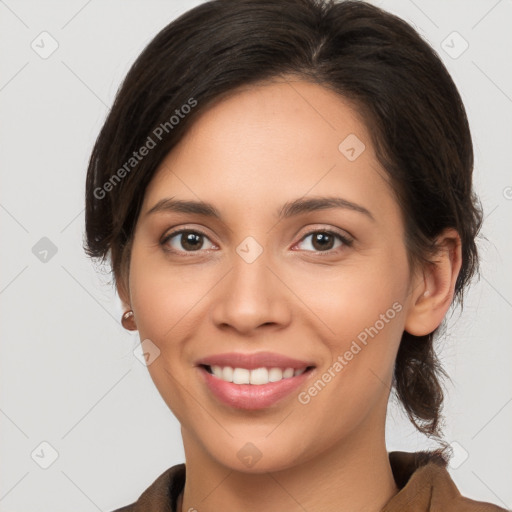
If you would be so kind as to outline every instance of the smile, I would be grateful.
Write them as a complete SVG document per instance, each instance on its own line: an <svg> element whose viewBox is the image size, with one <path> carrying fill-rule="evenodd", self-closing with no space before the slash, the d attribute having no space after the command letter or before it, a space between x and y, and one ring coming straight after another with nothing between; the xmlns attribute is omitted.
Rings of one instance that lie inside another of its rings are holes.
<svg viewBox="0 0 512 512"><path fill-rule="evenodd" d="M205 365L206 370L217 378L227 382L239 385L243 384L260 385L264 385L273 382L278 382L284 379L288 379L295 376L299 376L307 370L307 367L296 369L290 367L286 368L273 367L269 368L263 367L252 369L238 367L234 368L230 366L226 366L222 367L218 365Z"/></svg>
<svg viewBox="0 0 512 512"><path fill-rule="evenodd" d="M250 410L267 408L279 402L289 396L311 376L316 366L315 362L311 360L293 358L286 355L273 352L264 351L253 353L233 352L210 355L195 361L196 369L206 388L206 392L218 403L234 408Z"/></svg>

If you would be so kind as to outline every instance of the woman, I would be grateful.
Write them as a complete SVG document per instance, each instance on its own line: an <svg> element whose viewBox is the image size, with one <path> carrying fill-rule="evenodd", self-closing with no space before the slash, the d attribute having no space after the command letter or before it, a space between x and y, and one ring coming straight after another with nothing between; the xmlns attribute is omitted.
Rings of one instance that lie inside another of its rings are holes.
<svg viewBox="0 0 512 512"><path fill-rule="evenodd" d="M126 511L278 511L504 510L494 505L461 497L446 469L446 450L412 453L386 451L384 429L388 399L392 385L417 430L441 440L442 370L432 344L451 303L461 298L479 263L475 239L481 224L481 212L472 188L472 143L465 111L456 87L436 54L407 23L367 3L311 0L218 0L197 6L164 28L145 49L128 73L93 150L88 171L86 197L86 250L91 257L110 258L118 292L126 308L122 321L127 330L138 330L150 375L166 404L180 421L186 461L165 471Z"/></svg>

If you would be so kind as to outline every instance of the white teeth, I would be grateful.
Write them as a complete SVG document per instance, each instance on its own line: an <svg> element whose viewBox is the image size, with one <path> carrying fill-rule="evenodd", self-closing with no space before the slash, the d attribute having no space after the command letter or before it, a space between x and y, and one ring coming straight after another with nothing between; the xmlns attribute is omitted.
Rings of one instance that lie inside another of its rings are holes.
<svg viewBox="0 0 512 512"><path fill-rule="evenodd" d="M233 373L233 383L238 384L249 384L250 382L250 370L242 368L234 368Z"/></svg>
<svg viewBox="0 0 512 512"><path fill-rule="evenodd" d="M289 378L294 376L294 369L292 368L286 368L284 372L283 373L283 378Z"/></svg>
<svg viewBox="0 0 512 512"><path fill-rule="evenodd" d="M214 365L210 367L213 373L216 377L221 378L223 377L223 371L221 367L219 366Z"/></svg>
<svg viewBox="0 0 512 512"><path fill-rule="evenodd" d="M232 382L233 380L233 368L228 366L229 367L224 367L222 370L222 379L228 382Z"/></svg>
<svg viewBox="0 0 512 512"><path fill-rule="evenodd" d="M281 380L283 377L283 371L279 368L271 368L269 372L268 379L271 382L275 382Z"/></svg>
<svg viewBox="0 0 512 512"><path fill-rule="evenodd" d="M232 382L236 384L243 384L262 385L270 382L274 382L300 375L306 371L306 368L297 369L289 368L283 369L275 367L269 368L262 367L250 370L243 368L222 367L217 365L213 365L210 367L214 376L228 382Z"/></svg>
<svg viewBox="0 0 512 512"><path fill-rule="evenodd" d="M250 375L250 384L259 385L268 383L268 379L269 373L267 368L259 368L251 370Z"/></svg>

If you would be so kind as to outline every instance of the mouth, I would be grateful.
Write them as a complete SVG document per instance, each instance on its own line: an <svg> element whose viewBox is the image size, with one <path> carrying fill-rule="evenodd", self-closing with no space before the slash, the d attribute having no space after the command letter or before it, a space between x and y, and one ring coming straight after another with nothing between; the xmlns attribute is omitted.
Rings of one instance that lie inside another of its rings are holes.
<svg viewBox="0 0 512 512"><path fill-rule="evenodd" d="M288 367L284 368L280 367L262 367L251 369L247 368L226 366L201 364L200 366L211 375L220 380L237 385L247 385L260 386L275 382L279 382L285 379L289 379L293 377L297 377L312 370L315 366L306 366L299 368Z"/></svg>
<svg viewBox="0 0 512 512"><path fill-rule="evenodd" d="M231 408L246 409L260 409L267 408L288 397L300 386L313 375L316 365L311 361L301 360L273 352L244 353L240 352L231 352L208 356L196 361L195 365L209 395L216 401Z"/></svg>

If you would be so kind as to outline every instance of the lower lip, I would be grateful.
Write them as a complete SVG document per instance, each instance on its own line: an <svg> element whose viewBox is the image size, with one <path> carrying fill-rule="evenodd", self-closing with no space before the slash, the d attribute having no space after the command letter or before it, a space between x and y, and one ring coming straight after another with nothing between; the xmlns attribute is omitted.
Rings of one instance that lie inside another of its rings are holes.
<svg viewBox="0 0 512 512"><path fill-rule="evenodd" d="M208 372L204 367L200 366L199 370L209 389L215 397L228 406L241 409L254 410L269 407L290 394L295 390L308 378L313 369L304 372L300 375L261 385L241 384L230 383L216 377Z"/></svg>

